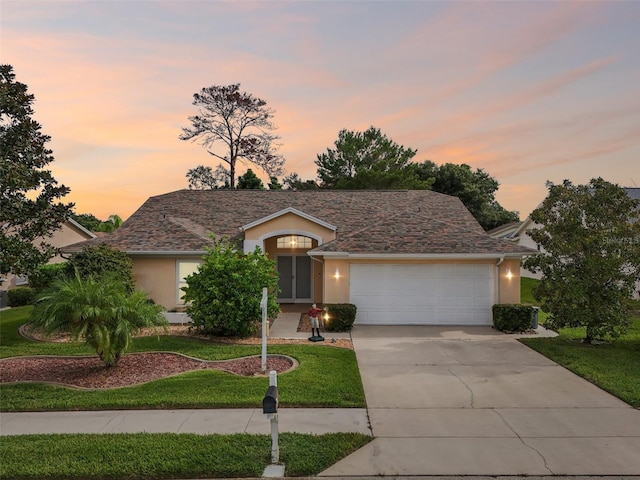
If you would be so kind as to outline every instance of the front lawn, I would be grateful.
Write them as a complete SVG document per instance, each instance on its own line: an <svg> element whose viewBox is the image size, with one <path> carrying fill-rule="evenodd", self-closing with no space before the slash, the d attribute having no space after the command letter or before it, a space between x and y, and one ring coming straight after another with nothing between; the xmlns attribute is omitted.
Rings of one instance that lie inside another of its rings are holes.
<svg viewBox="0 0 640 480"><path fill-rule="evenodd" d="M581 342L586 333L584 328L562 329L557 338L527 338L520 341L554 361L635 407L640 409L640 313L639 302L629 302L633 309L631 315L632 325L625 335L600 345L589 345ZM522 290L523 296L521 301L525 304L527 292L537 280L532 280L526 288L524 284ZM522 279L529 281L533 279Z"/></svg>
<svg viewBox="0 0 640 480"><path fill-rule="evenodd" d="M142 434L88 434L3 436L0 445L0 479L25 480L45 479L72 480L197 478L260 477L264 469L270 462L271 436L242 434L225 435L165 434ZM282 433L280 437L280 459L286 466L285 475L290 476L304 476L315 475L372 440L370 436L354 433L337 433L317 435Z"/></svg>
<svg viewBox="0 0 640 480"><path fill-rule="evenodd" d="M35 383L4 384L0 386L1 411L86 410L129 409L214 408L230 408L255 407L260 405L269 381L263 377L241 377L220 371L200 370L140 385L106 390L85 390ZM293 371L279 375L278 380L281 407L365 407L364 393L355 355L352 350L316 345L268 345L268 354L282 354L296 358L300 365ZM93 355L94 351L78 343L31 342L17 334L18 327L29 319L30 307L22 307L4 311L0 315L0 358L28 355ZM134 351L169 351L181 353L204 360L222 360L260 354L260 346L223 344L191 338L160 335L160 337L141 337L134 340Z"/></svg>

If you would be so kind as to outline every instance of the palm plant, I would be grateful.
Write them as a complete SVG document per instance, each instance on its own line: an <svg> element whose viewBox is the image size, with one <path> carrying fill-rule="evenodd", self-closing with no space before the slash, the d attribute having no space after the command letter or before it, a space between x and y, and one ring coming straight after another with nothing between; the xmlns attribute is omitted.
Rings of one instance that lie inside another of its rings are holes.
<svg viewBox="0 0 640 480"><path fill-rule="evenodd" d="M83 338L86 344L93 348L107 368L116 365L122 353L130 347L133 336L140 328L166 326L167 322L161 314L162 307L149 301L145 293L138 291L128 293L125 286L116 277L108 276L99 278L89 277L84 279L77 273L72 277L55 281L53 291L38 298L33 315L34 326L41 328L47 335L61 331L71 333L75 339Z"/></svg>

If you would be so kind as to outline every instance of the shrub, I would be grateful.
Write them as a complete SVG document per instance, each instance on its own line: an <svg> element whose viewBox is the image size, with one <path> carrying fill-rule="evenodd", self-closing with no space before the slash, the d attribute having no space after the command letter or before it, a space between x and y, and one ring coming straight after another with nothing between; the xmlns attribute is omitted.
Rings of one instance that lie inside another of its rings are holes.
<svg viewBox="0 0 640 480"><path fill-rule="evenodd" d="M325 322L324 326L326 331L345 332L350 331L355 321L357 308L355 304L330 304L325 306L325 308L328 312L329 316L329 320Z"/></svg>
<svg viewBox="0 0 640 480"><path fill-rule="evenodd" d="M66 267L65 263L57 263L53 264L47 264L39 266L32 272L29 275L29 285L38 292L41 292L50 288L55 281L64 277Z"/></svg>
<svg viewBox="0 0 640 480"><path fill-rule="evenodd" d="M514 304L496 304L492 306L493 320L493 324L496 329L506 332L519 332L529 330L532 326L533 307L528 305Z"/></svg>
<svg viewBox="0 0 640 480"><path fill-rule="evenodd" d="M86 344L94 348L102 361L108 367L116 365L121 356L131 345L133 336L138 330L148 327L167 326L167 321L162 315L162 307L149 301L146 294L140 291L129 293L119 279L109 276L95 278L91 276L83 278L76 272L74 277L57 280L49 293L40 296L33 311L32 316L35 326L43 329L47 335L60 331L68 331L76 338L83 338Z"/></svg>
<svg viewBox="0 0 640 480"><path fill-rule="evenodd" d="M8 290L8 306L12 307L16 307L28 305L33 303L35 299L35 289L28 287L18 287Z"/></svg>
<svg viewBox="0 0 640 480"><path fill-rule="evenodd" d="M187 312L193 321L193 326L202 333L224 336L237 336L244 337L256 334L259 330L262 311L261 307L262 289L268 287L267 311L270 318L274 318L279 310L276 295L278 284L278 273L274 261L263 255L258 247L253 253L245 254L240 251L226 239L215 240L198 271L186 278L187 287L183 288L185 292L184 301L188 304Z"/></svg>
<svg viewBox="0 0 640 480"><path fill-rule="evenodd" d="M97 278L105 275L114 277L120 279L128 292L132 293L134 290L133 267L131 259L123 252L108 245L107 244L87 246L81 251L73 255L66 264L65 270L65 274L70 278L74 277L76 269L82 278L92 277Z"/></svg>

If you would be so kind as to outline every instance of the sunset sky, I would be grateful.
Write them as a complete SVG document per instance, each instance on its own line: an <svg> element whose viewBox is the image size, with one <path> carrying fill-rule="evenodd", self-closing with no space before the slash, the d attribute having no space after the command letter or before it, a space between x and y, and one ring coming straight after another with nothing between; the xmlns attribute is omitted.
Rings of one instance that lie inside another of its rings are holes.
<svg viewBox="0 0 640 480"><path fill-rule="evenodd" d="M13 65L17 80L26 84L35 96L35 116L51 139L55 160L50 166L56 179L72 189L66 200L76 202L76 213L91 213L104 220L112 213L126 218L149 197L188 187L185 171L200 164L216 165L201 146L177 138L196 109L191 105L193 94L205 86L241 83L241 89L261 98L273 109L288 172L297 172L303 179L316 178L315 156L333 146L340 129L364 130L373 125L399 144L419 150L414 161L465 163L486 170L501 183L497 198L506 209L519 211L523 220L546 196L545 181L582 183L599 176L623 186L640 186L640 2L609 1L535 2L421 2L343 1L339 2L97 1L0 1L0 62Z"/></svg>

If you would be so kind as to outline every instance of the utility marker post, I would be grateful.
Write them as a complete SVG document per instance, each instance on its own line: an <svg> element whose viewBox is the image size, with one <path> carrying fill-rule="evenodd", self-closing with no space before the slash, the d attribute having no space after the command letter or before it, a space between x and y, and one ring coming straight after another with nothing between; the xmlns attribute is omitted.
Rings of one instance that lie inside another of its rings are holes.
<svg viewBox="0 0 640 480"><path fill-rule="evenodd" d="M265 286L263 289L262 297L260 305L262 310L262 345L261 366L262 373L266 372L267 364L267 330L268 326L267 319L268 290Z"/></svg>

